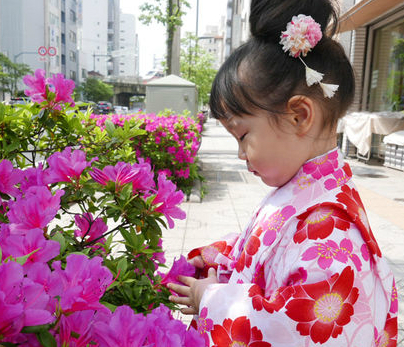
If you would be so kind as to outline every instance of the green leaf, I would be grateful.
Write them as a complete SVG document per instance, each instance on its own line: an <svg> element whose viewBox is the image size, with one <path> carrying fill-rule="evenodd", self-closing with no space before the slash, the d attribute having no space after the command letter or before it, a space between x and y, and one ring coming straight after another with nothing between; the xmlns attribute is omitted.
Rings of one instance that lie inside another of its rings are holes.
<svg viewBox="0 0 404 347"><path fill-rule="evenodd" d="M112 137L114 136L115 128L115 127L112 121L108 119L107 121L106 119L105 126L106 130L109 136Z"/></svg>
<svg viewBox="0 0 404 347"><path fill-rule="evenodd" d="M37 335L38 340L41 344L44 347L57 347L57 344L55 339L52 334L48 331L41 331L35 334Z"/></svg>
<svg viewBox="0 0 404 347"><path fill-rule="evenodd" d="M55 241L59 242L60 246L60 254L63 254L66 248L66 241L62 234L60 232L56 232L51 239Z"/></svg>
<svg viewBox="0 0 404 347"><path fill-rule="evenodd" d="M0 246L0 265L2 262L2 250Z"/></svg>
<svg viewBox="0 0 404 347"><path fill-rule="evenodd" d="M24 256L15 258L15 261L20 264L23 265L25 264L27 260L30 256L40 250L39 249L39 248L35 250Z"/></svg>
<svg viewBox="0 0 404 347"><path fill-rule="evenodd" d="M48 331L51 326L51 324L45 324L45 325L27 326L24 327L21 332L24 333L38 333L42 331Z"/></svg>
<svg viewBox="0 0 404 347"><path fill-rule="evenodd" d="M127 268L127 262L126 258L122 258L122 260L121 258L117 265L117 270L119 271L120 269L120 274L122 275L126 272Z"/></svg>

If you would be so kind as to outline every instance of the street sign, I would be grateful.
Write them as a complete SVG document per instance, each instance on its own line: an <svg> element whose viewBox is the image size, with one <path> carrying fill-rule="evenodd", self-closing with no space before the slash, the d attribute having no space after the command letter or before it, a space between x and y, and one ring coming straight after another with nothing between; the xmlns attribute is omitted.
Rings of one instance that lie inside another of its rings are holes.
<svg viewBox="0 0 404 347"><path fill-rule="evenodd" d="M44 46L40 46L38 49L38 51L39 55L44 56L48 53L48 51L46 47Z"/></svg>
<svg viewBox="0 0 404 347"><path fill-rule="evenodd" d="M57 52L56 48L52 46L51 45L48 49L48 52L49 56L55 56Z"/></svg>

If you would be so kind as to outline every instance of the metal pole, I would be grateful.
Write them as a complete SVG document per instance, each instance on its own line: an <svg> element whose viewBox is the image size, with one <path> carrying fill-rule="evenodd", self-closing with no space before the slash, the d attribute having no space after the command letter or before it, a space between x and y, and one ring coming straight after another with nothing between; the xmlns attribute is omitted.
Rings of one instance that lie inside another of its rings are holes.
<svg viewBox="0 0 404 347"><path fill-rule="evenodd" d="M195 33L196 31L196 36L198 39L198 33L199 17L199 0L197 0L196 15L196 28Z"/></svg>

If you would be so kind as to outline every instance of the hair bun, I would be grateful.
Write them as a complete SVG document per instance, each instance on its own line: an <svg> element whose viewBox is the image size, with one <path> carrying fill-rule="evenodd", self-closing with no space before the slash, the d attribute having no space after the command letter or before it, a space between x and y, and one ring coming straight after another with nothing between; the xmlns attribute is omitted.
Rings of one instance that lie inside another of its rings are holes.
<svg viewBox="0 0 404 347"><path fill-rule="evenodd" d="M336 32L338 16L334 7L330 0L251 0L249 23L250 21L250 29L252 36L265 41L278 42L282 31L286 29L287 23L291 21L292 17L301 14L311 16L316 22L320 24L323 36L331 36Z"/></svg>

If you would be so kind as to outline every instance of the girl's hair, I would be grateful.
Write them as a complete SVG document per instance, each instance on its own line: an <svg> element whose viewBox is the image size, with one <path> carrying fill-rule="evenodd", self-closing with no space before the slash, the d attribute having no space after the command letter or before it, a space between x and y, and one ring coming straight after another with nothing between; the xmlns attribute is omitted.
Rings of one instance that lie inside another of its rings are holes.
<svg viewBox="0 0 404 347"><path fill-rule="evenodd" d="M270 114L278 114L284 112L288 101L293 95L303 95L315 99L319 104L323 112L324 117L323 122L325 126L333 127L345 113L353 100L355 86L354 81L354 74L350 63L341 45L332 39L336 31L338 23L336 10L330 0L251 0L250 22L251 38L244 44L235 50L220 68L213 83L210 98L210 109L213 116L218 119L225 119L232 115L252 114L257 109L267 110ZM299 14L310 15L321 26L323 37L311 51L303 59L309 67L324 74L323 83L339 84L338 90L332 98L326 98L318 84L308 87L305 78L305 67L299 59L289 56L288 52L284 52L280 43L281 32L286 30L287 23L291 21L292 17Z"/></svg>

